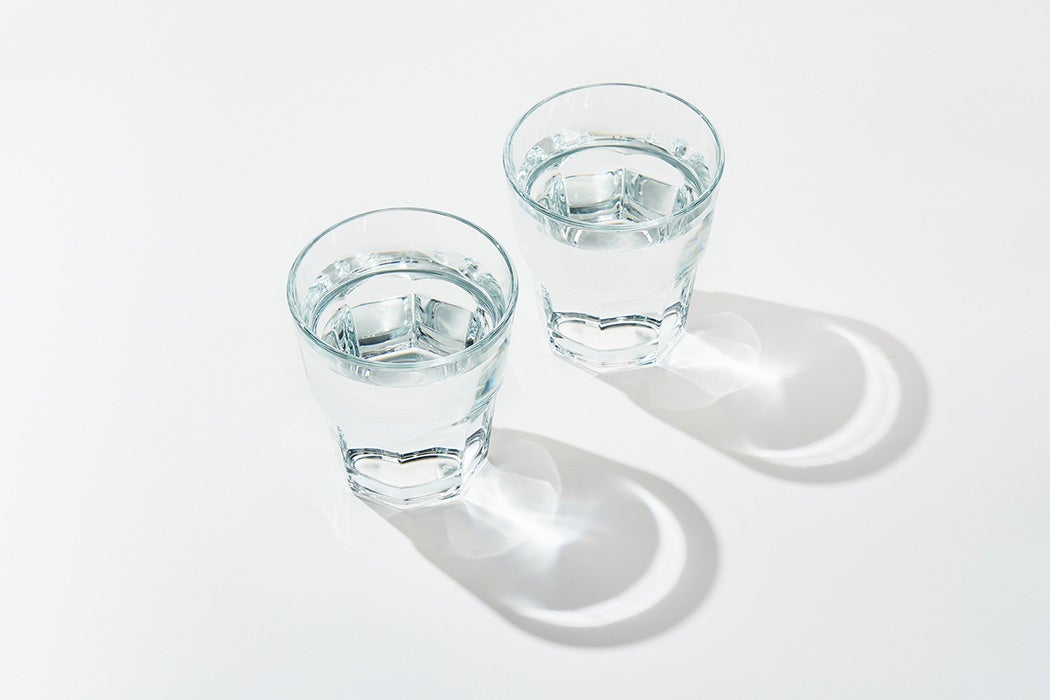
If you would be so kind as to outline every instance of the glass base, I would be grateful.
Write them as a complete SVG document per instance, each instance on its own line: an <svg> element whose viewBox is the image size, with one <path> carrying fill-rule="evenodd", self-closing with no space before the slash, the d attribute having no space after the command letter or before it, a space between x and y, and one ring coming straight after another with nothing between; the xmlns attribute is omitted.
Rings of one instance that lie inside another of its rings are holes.
<svg viewBox="0 0 1050 700"><path fill-rule="evenodd" d="M359 498L397 509L405 509L426 505L453 498L464 492L485 461L489 442L487 431L479 431L471 436L463 450L438 447L401 454L382 450L354 449L344 452L344 463L350 488Z"/></svg>
<svg viewBox="0 0 1050 700"><path fill-rule="evenodd" d="M564 358L598 372L611 372L628 370L655 364L668 349L673 346L682 332L684 320L680 314L671 314L661 319L638 315L602 319L581 313L555 312L548 317L548 340L553 351Z"/></svg>

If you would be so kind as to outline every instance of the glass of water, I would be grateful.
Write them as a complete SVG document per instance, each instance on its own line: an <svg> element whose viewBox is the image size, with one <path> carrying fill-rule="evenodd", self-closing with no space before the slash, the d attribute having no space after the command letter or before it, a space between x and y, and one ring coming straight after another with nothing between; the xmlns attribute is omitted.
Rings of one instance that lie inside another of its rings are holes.
<svg viewBox="0 0 1050 700"><path fill-rule="evenodd" d="M674 95L650 87L626 84L598 84L566 90L538 103L517 122L507 140L503 155L504 169L515 201L514 212L522 249L538 284L550 344L557 353L599 371L636 367L655 363L683 332L699 260L707 244L724 157L722 145L711 123L699 110Z"/></svg>
<svg viewBox="0 0 1050 700"><path fill-rule="evenodd" d="M352 489L361 497L397 507L420 505L454 496L463 490L487 456L493 410L517 296L517 278L506 252L487 232L458 217L433 210L402 208L373 211L350 218L326 230L305 248L291 267L287 289L288 304L299 330L301 352L310 385L328 417Z"/></svg>

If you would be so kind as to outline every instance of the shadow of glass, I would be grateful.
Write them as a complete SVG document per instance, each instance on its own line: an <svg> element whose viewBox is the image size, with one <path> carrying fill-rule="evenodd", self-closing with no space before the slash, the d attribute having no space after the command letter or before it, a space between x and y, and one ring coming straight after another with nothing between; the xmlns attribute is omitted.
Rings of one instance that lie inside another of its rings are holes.
<svg viewBox="0 0 1050 700"><path fill-rule="evenodd" d="M488 464L462 498L436 506L397 513L380 506L372 507L410 539L427 559L513 624L530 633L561 644L596 647L626 644L655 635L677 624L699 605L713 585L718 558L715 536L705 516L687 496L663 480L552 439L524 432L495 430Z"/></svg>
<svg viewBox="0 0 1050 700"><path fill-rule="evenodd" d="M726 293L694 293L686 335L656 366L617 374L599 375L601 380L625 392L633 401L659 419L759 471L775 477L802 482L831 482L861 477L891 464L915 441L926 418L928 398L926 379L915 357L895 338L868 324L855 320Z"/></svg>

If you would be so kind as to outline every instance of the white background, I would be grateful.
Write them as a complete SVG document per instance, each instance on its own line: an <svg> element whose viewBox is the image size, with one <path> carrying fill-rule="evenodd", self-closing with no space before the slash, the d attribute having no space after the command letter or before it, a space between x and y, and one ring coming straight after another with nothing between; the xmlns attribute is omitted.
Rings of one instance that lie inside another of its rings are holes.
<svg viewBox="0 0 1050 700"><path fill-rule="evenodd" d="M0 316L4 341L0 377L0 693L9 698L664 697L763 698L1035 698L1050 695L1050 519L1047 445L1050 140L1050 6L1045 3L725 3L647 2L396 3L54 2L4 0L0 8ZM711 247L699 273L696 320L726 312L748 321L762 338L764 383L695 411L687 377L638 382L593 378L546 353L527 269L507 380L499 400L493 461L547 453L564 489L556 511L516 511L496 525L462 519L394 523L342 494L322 419L305 383L284 298L285 271L301 246L328 225L365 209L406 204L451 210L487 228L517 254L499 155L511 123L532 103L564 87L607 79L667 88L702 108L722 132L728 159Z"/></svg>

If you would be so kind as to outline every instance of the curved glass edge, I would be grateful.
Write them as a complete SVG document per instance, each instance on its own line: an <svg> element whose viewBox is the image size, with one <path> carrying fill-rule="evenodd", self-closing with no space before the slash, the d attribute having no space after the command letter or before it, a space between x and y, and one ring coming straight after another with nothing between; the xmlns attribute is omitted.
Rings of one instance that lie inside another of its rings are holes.
<svg viewBox="0 0 1050 700"><path fill-rule="evenodd" d="M324 353L336 360L364 368L387 371L394 370L398 371L417 370L440 367L458 362L470 356L480 354L507 334L518 299L518 278L513 264L504 248L491 234L468 220L450 213L432 209L416 207L391 207L372 210L350 217L327 228L306 245L293 262L289 272L286 290L287 303L296 325L305 338ZM493 329L479 341L467 348L440 358L402 362L394 364L361 358L340 352L322 341L302 320L298 295L295 286L295 276L306 255L317 243L334 230L361 218L386 212L412 212L442 216L454 220L471 228L493 245L507 266L510 279L510 290L504 311Z"/></svg>
<svg viewBox="0 0 1050 700"><path fill-rule="evenodd" d="M607 228L606 224L575 220L543 207L522 190L517 181L511 152L514 138L525 121L540 108L556 99L568 94L589 89L607 87L620 87L640 89L660 94L679 102L697 115L706 125L714 140L717 153L717 162L711 184L699 199L689 206L675 213L647 221L629 225L617 225L617 231L636 231L661 226L686 216L706 203L717 189L724 170L724 148L721 140L711 121L698 109L690 103L674 94L657 88L640 84L620 82L606 82L589 84L563 90L544 99L532 106L513 126L505 142L503 153L503 166L506 179L516 196L542 216L565 225L583 229L600 230Z"/></svg>

